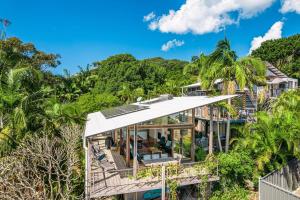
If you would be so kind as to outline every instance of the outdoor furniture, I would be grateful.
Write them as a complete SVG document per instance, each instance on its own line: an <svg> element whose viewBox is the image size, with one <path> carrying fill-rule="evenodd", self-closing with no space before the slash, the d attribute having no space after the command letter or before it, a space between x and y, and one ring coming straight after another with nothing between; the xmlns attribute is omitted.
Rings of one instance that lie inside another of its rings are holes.
<svg viewBox="0 0 300 200"><path fill-rule="evenodd" d="M143 199L148 200L153 200L161 197L161 189L155 189L157 190L152 190L148 191L143 194Z"/></svg>
<svg viewBox="0 0 300 200"><path fill-rule="evenodd" d="M105 157L105 153L102 151L100 149L98 145L92 145L92 151L94 156L96 160L100 161L104 159Z"/></svg>
<svg viewBox="0 0 300 200"><path fill-rule="evenodd" d="M106 160L107 161L103 161L99 163L100 167L102 167L103 170L108 171L116 169L115 168L115 166L111 163Z"/></svg>
<svg viewBox="0 0 300 200"><path fill-rule="evenodd" d="M150 147L149 150L150 150L152 154L159 153L161 154L163 152L161 150L155 147Z"/></svg>

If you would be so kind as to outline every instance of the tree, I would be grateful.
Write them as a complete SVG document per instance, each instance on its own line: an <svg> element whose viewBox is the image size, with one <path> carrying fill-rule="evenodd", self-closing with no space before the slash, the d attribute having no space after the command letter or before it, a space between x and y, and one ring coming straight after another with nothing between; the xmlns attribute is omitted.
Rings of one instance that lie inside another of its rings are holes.
<svg viewBox="0 0 300 200"><path fill-rule="evenodd" d="M280 69L282 72L288 75L288 76L300 79L300 34L297 34L286 38L282 38L274 40L269 40L262 43L260 47L252 52L251 56L253 56L269 62Z"/></svg>
<svg viewBox="0 0 300 200"><path fill-rule="evenodd" d="M240 90L244 90L246 86L252 91L254 84L261 85L265 83L265 78L266 68L264 64L261 60L250 57L246 57L238 60L235 52L231 49L229 41L225 39L218 42L217 46L214 52L210 54L206 63L205 67L203 67L200 73L201 86L207 89L214 89L215 84L216 80L221 79L223 83L223 93L228 95L229 94L234 94L235 92L236 84ZM227 152L229 148L230 126L230 115L228 114L227 124L226 129L226 142L225 151ZM229 99L227 104L231 104L230 99Z"/></svg>
<svg viewBox="0 0 300 200"><path fill-rule="evenodd" d="M250 151L250 153L256 161L257 169L261 172L268 172L278 168L281 166L286 164L289 159L294 158L300 158L300 124L299 120L300 114L300 90L294 90L281 95L273 104L271 112L257 112L257 123L246 124L246 126L241 129L239 137L232 140L235 149L241 151L245 150Z"/></svg>
<svg viewBox="0 0 300 200"><path fill-rule="evenodd" d="M82 199L83 191L83 165L81 164L80 151L82 151L80 143L82 131L79 126L71 126L69 127L61 127L59 137L51 136L47 133L43 133L41 137L37 136L32 136L23 141L19 147L11 155L1 158L0 159L0 199L16 199L20 200L31 199Z"/></svg>
<svg viewBox="0 0 300 200"><path fill-rule="evenodd" d="M2 72L2 82L0 86L0 129L1 127L0 136L0 143L2 144L0 148L0 154L16 146L18 142L24 137L24 132L27 127L32 127L34 119L40 112L39 106L41 105L41 100L43 93L41 90L37 91L28 91L24 87L24 81L28 83L29 80L27 78L29 77L31 82L38 82L41 78L41 74L36 70L32 68L28 67L21 68L11 69L6 73Z"/></svg>

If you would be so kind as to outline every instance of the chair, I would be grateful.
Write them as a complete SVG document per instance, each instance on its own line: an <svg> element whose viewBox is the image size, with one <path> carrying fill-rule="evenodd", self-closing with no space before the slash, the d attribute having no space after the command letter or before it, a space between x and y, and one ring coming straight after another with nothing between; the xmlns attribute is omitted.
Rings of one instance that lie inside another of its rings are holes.
<svg viewBox="0 0 300 200"><path fill-rule="evenodd" d="M98 145L92 145L92 151L94 156L96 160L100 161L104 159L105 157L105 153L102 151L100 149Z"/></svg>

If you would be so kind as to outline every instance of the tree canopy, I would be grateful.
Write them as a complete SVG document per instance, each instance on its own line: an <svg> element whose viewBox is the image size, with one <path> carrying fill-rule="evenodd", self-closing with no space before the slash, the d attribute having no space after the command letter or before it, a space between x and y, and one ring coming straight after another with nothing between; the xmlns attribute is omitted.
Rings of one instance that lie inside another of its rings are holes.
<svg viewBox="0 0 300 200"><path fill-rule="evenodd" d="M265 61L269 62L280 69L283 72L289 76L300 79L300 33L289 37L273 40L268 40L262 43L260 47L252 52L252 56L260 58Z"/></svg>

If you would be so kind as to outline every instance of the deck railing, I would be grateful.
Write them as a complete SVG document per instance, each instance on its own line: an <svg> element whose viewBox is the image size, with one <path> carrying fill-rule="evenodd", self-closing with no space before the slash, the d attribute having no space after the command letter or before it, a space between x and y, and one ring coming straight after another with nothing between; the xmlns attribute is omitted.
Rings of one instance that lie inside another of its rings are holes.
<svg viewBox="0 0 300 200"><path fill-rule="evenodd" d="M136 190L136 186L140 186L141 190L142 189L148 190L152 188L156 189L161 187L161 170L161 166L158 166L153 167L139 167L137 177L133 177L133 169L131 168L119 170L107 170L90 172L86 184L88 195L94 195L98 193L104 196L109 196L109 192L106 192L105 195L102 194L104 190L105 192L108 188L112 189L107 191L120 190L117 188L126 188L124 187L132 188L132 190ZM197 179L199 179L202 175L206 175L209 181L213 181L218 180L218 164L214 169L212 173L211 173L204 169L205 167L204 162L190 162L188 163L182 163L176 168L172 168L166 169L166 177L169 179L178 180L179 183L186 184L192 184L191 180L195 182L192 183L197 183ZM200 169L203 165L203 171L196 171L195 169L200 167ZM145 173L142 171L149 170ZM175 173L174 170L179 170ZM131 191L127 191L128 193Z"/></svg>

